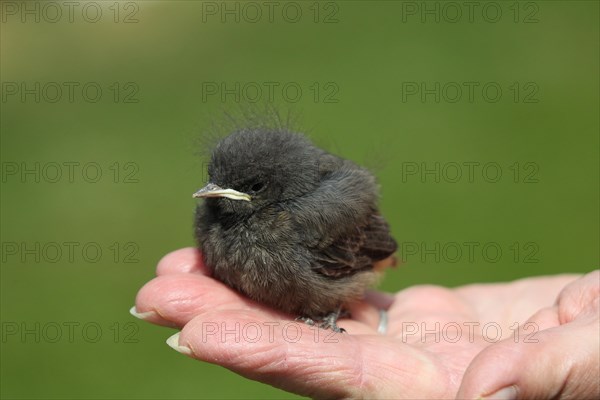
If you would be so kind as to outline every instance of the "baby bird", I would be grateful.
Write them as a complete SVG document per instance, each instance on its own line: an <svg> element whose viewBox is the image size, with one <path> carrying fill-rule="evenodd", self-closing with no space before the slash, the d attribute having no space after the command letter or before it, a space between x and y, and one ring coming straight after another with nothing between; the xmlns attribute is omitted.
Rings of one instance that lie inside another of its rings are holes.
<svg viewBox="0 0 600 400"><path fill-rule="evenodd" d="M386 222L377 209L378 187L372 174L354 163L331 154L313 145L305 136L282 129L250 128L238 130L221 140L213 150L208 170L209 183L192 196L205 199L196 207L195 234L206 265L212 271L212 276L254 300L296 316L308 323L341 333L336 321L347 305L362 298L366 289L376 281L379 269L395 264L394 253L397 247Z"/></svg>

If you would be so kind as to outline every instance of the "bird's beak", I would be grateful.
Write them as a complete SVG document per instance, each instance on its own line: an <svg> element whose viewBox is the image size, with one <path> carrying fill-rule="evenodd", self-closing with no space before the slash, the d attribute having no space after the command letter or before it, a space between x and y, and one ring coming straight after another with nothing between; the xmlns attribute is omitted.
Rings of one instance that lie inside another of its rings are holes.
<svg viewBox="0 0 600 400"><path fill-rule="evenodd" d="M245 193L237 191L233 189L224 189L213 183L209 183L204 187L193 194L193 198L223 197L235 200L251 201L251 196Z"/></svg>

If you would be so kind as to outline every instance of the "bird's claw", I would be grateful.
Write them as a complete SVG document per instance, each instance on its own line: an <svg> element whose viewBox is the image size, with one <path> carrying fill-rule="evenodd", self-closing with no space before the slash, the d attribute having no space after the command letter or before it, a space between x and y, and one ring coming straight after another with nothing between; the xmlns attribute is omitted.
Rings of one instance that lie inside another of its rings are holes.
<svg viewBox="0 0 600 400"><path fill-rule="evenodd" d="M340 316L340 310L326 315L324 317L315 319L309 317L301 316L296 318L297 321L301 321L311 326L317 326L322 329L330 329L338 333L345 333L346 330L337 326L337 321ZM342 315L350 315L345 310Z"/></svg>
<svg viewBox="0 0 600 400"><path fill-rule="evenodd" d="M335 332L342 333L346 332L346 330L337 326L337 319L339 318L340 312L335 312L327 315L321 320L319 326L323 329L331 329Z"/></svg>

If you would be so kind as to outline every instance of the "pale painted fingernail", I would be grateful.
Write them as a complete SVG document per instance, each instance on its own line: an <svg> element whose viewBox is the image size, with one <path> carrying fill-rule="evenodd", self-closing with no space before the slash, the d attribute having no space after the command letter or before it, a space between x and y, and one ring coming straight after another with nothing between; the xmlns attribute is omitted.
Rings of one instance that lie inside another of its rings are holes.
<svg viewBox="0 0 600 400"><path fill-rule="evenodd" d="M159 315L154 311L141 312L137 312L136 308L134 305L129 311L131 315L139 319L143 320L147 320L153 317L155 317Z"/></svg>
<svg viewBox="0 0 600 400"><path fill-rule="evenodd" d="M193 353L190 347L180 345L179 342L180 332L177 332L177 333L173 335L166 340L166 343L172 348L178 352L189 356L193 356Z"/></svg>
<svg viewBox="0 0 600 400"><path fill-rule="evenodd" d="M514 386L509 386L501 389L491 394L484 397L483 398L487 400L516 400L517 398L517 388L513 385Z"/></svg>

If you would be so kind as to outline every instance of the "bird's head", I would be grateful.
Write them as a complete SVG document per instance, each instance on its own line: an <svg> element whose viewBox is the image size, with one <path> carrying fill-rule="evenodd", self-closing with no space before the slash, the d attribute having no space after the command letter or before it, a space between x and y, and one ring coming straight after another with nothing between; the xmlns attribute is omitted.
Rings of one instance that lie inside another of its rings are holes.
<svg viewBox="0 0 600 400"><path fill-rule="evenodd" d="M246 215L271 204L300 196L314 190L319 183L319 162L325 153L316 147L304 136L286 131L255 129L237 131L222 139L213 150L208 169L209 181L206 186L194 193L193 197L206 199L206 205L222 213L231 213Z"/></svg>

